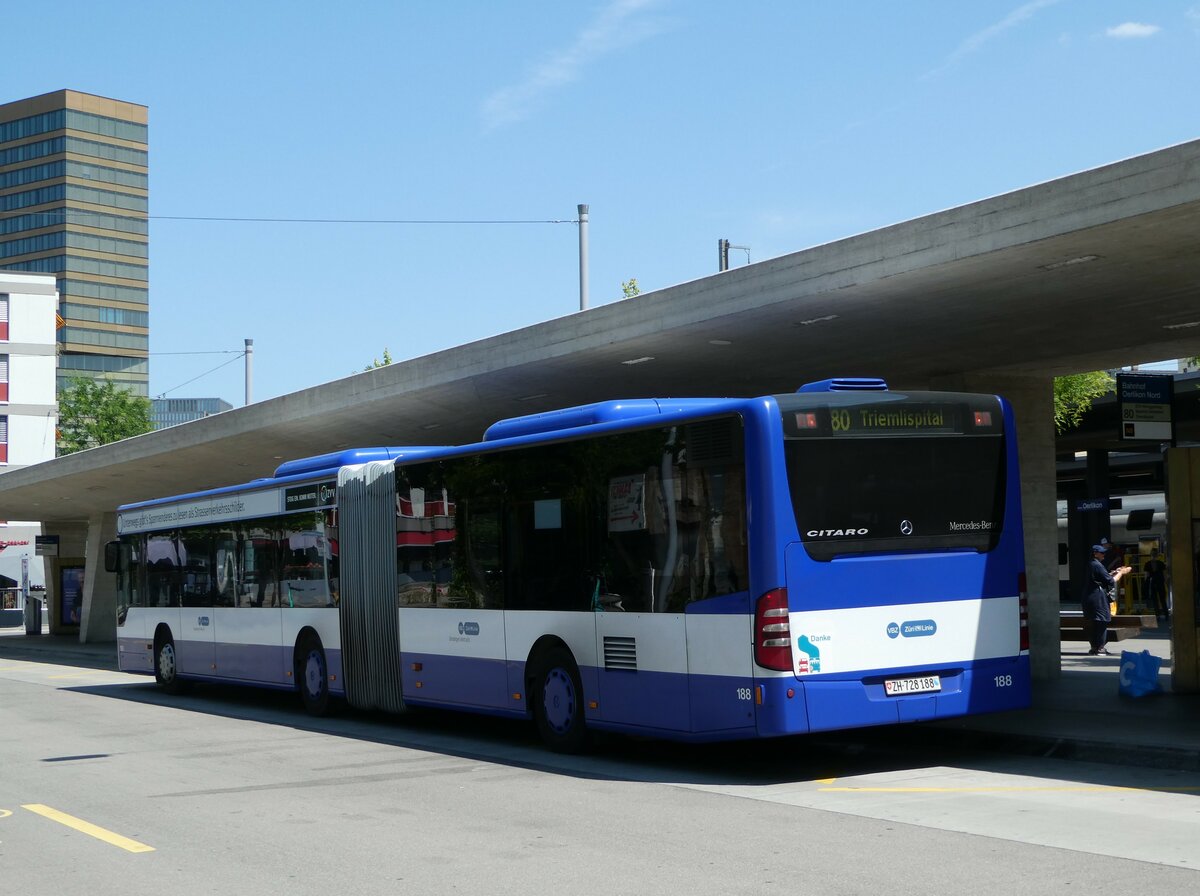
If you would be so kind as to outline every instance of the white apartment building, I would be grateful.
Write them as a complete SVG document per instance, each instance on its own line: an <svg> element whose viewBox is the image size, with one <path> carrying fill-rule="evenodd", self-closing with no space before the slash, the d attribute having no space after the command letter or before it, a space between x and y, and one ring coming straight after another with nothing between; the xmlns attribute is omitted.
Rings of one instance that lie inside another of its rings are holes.
<svg viewBox="0 0 1200 896"><path fill-rule="evenodd" d="M57 417L56 391L58 294L55 275L0 270L0 475L8 471L54 458ZM22 576L22 557L29 557L28 567L29 585L44 585L43 562L34 559L34 539L41 532L39 523L7 520L0 505L0 574L20 584Z"/></svg>

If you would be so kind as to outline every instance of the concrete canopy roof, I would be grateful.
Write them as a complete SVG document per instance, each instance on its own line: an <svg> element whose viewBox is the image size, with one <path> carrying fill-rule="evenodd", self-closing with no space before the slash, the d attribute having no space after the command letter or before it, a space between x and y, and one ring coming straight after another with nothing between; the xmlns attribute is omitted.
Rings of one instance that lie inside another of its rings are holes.
<svg viewBox="0 0 1200 896"><path fill-rule="evenodd" d="M1046 376L1200 354L1200 139L1049 182L364 373L140 437L0 475L0 518L52 521L83 520L126 503L268 476L284 460L359 446L441 444L475 441L497 419L604 399L645 396L750 395L790 391L805 382L834 375L881 375L894 387L919 387L934 379L958 374Z"/></svg>

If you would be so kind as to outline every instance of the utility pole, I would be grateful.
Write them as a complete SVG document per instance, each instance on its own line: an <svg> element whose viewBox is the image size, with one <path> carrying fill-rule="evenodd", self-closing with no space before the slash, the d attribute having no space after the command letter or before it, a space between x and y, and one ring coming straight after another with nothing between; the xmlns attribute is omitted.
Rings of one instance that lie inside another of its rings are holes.
<svg viewBox="0 0 1200 896"><path fill-rule="evenodd" d="M744 246L732 245L728 239L719 239L718 244L719 255L718 264L718 271L723 272L729 270L729 249L736 249L746 251L747 255L747 264L750 264L750 247Z"/></svg>
<svg viewBox="0 0 1200 896"><path fill-rule="evenodd" d="M588 310L588 218L589 206L584 203L577 206L579 217L578 221L579 231L579 265L580 287L580 311Z"/></svg>
<svg viewBox="0 0 1200 896"><path fill-rule="evenodd" d="M245 341L245 405L252 403L252 372L253 350L253 339L246 338Z"/></svg>

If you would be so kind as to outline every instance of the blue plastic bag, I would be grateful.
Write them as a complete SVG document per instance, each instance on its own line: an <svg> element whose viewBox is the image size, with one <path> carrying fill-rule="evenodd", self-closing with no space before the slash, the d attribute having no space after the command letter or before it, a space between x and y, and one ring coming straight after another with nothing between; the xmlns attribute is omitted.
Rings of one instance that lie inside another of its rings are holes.
<svg viewBox="0 0 1200 896"><path fill-rule="evenodd" d="M1158 679L1162 659L1145 650L1139 653L1122 650L1119 671L1119 693L1124 696L1139 697L1162 692Z"/></svg>

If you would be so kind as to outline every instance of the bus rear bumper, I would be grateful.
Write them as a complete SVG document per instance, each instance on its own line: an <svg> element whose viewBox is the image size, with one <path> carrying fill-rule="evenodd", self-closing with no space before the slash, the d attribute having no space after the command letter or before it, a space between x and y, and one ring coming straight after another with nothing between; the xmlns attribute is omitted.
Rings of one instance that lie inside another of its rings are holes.
<svg viewBox="0 0 1200 896"><path fill-rule="evenodd" d="M939 719L1027 708L1031 701L1031 682L1029 656L1023 656L973 662L969 667L908 669L895 672L873 672L852 678L817 676L801 680L784 678L761 680L762 701L758 708L759 733L764 737ZM885 680L936 677L941 689L935 692L888 696Z"/></svg>

